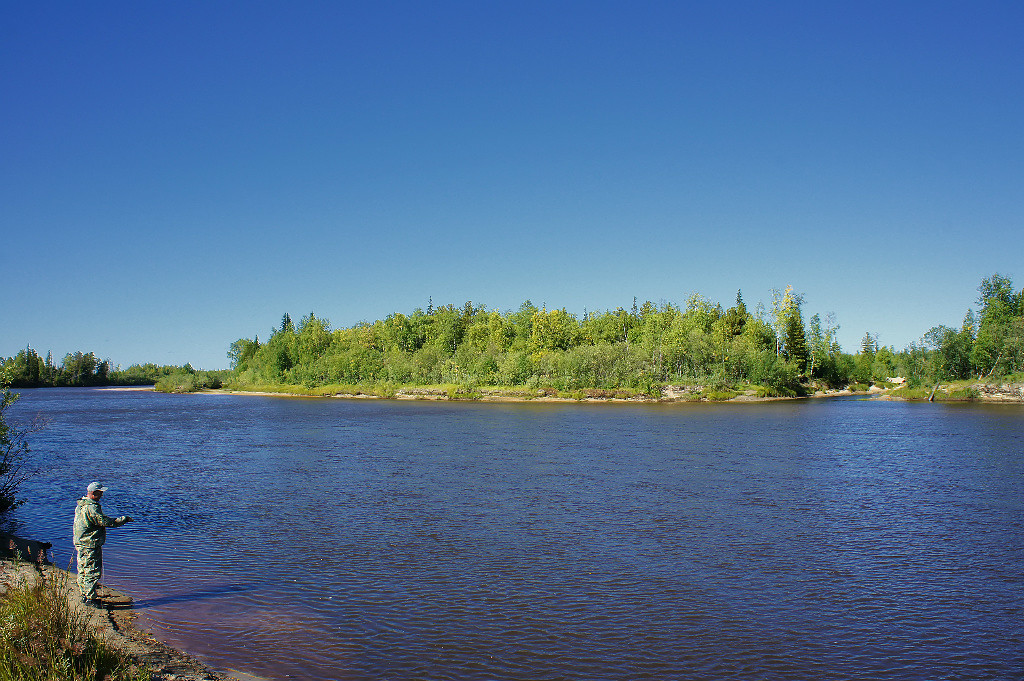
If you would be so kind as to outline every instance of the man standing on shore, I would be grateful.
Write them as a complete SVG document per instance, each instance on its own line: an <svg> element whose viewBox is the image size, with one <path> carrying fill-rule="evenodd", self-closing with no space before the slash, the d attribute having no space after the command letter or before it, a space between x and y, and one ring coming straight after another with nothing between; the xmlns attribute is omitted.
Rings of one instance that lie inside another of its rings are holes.
<svg viewBox="0 0 1024 681"><path fill-rule="evenodd" d="M131 516L121 516L115 519L104 515L99 502L107 488L95 481L88 484L86 496L79 500L75 513L73 532L74 545L77 551L78 573L78 582L83 603L95 607L99 605L96 599L96 586L101 576L102 568L102 546L105 541L107 527L119 527L132 520Z"/></svg>

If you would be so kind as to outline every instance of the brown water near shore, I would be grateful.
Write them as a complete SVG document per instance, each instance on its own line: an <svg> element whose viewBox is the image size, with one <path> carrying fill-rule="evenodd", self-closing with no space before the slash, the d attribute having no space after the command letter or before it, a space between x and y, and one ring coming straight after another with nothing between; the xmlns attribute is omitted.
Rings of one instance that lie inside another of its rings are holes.
<svg viewBox="0 0 1024 681"><path fill-rule="evenodd" d="M76 575L49 564L40 565L7 559L0 559L0 593L22 584L34 584L45 575L64 591L70 610L85 623L89 632L97 639L131 657L139 667L149 670L153 681L268 681L259 677L231 671L218 673L185 652L175 649L154 638L152 634L136 626L137 614L132 607L133 598L111 587L100 585L96 592L101 607L87 606L81 603L76 583Z"/></svg>

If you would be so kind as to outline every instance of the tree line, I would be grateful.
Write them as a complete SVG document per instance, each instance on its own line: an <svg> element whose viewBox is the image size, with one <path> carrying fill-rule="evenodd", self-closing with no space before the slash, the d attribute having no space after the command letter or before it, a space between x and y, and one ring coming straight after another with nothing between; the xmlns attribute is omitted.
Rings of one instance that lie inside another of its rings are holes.
<svg viewBox="0 0 1024 681"><path fill-rule="evenodd" d="M1024 291L1015 291L1011 278L997 273L981 281L976 309L968 310L960 327L935 326L903 350L879 345L877 336L866 332L856 353L845 352L836 340L839 327L833 314L804 316L804 298L790 287L772 292L770 304L748 308L740 291L729 308L695 293L682 305L634 301L631 307L578 315L526 301L518 309L504 312L470 302L422 308L337 330L311 312L295 323L287 313L262 342L258 337L237 339L229 348L230 371L206 372L186 366L133 365L123 370L89 352L67 353L59 364L28 347L10 358L0 358L0 371L13 387L131 385L154 385L166 391L185 391L231 384L243 389L272 385L393 385L520 386L567 391L586 389L629 389L656 395L666 383L722 388L750 385L762 387L764 394L795 395L814 387L866 386L902 376L912 388L938 381L1011 375L1024 371Z"/></svg>
<svg viewBox="0 0 1024 681"><path fill-rule="evenodd" d="M602 312L585 312L580 318L564 309L539 308L527 299L517 310L504 312L469 303L416 309L410 314L394 313L382 319L332 331L329 322L310 313L295 323L287 313L265 340L241 338L229 346L233 382L242 388L274 384L316 386L390 383L400 385L527 386L561 390L629 388L655 395L664 384L695 384L723 388L742 384L761 386L767 394L798 395L812 385L833 387L880 382L900 375L913 386L935 380L1020 372L1024 366L1024 292L1014 292L1009 278L996 274L981 283L978 314L970 310L960 330L937 326L903 351L878 345L877 337L867 332L857 353L844 352L835 338L839 327L833 315L813 315L805 321L802 297L790 287L773 293L770 306L747 307L740 292L729 309L696 293L684 305L644 303Z"/></svg>
<svg viewBox="0 0 1024 681"><path fill-rule="evenodd" d="M181 374L197 373L187 364L183 366L158 365L150 363L130 365L127 369L113 368L109 359L101 359L92 352L75 352L66 354L58 365L49 351L44 358L29 346L12 357L0 358L0 374L5 375L9 386L15 388L60 387L88 387L118 385L154 385L164 378Z"/></svg>

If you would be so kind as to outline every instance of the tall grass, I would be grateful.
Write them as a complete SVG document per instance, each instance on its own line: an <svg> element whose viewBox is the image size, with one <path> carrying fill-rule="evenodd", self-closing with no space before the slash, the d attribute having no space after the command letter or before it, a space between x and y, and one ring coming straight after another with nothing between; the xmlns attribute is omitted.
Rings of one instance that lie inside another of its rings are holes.
<svg viewBox="0 0 1024 681"><path fill-rule="evenodd" d="M32 581L13 586L0 596L0 681L93 681L100 678L115 681L149 681L150 671L133 666L131 658L112 648L91 633L85 615L72 606L68 599L69 573L48 569Z"/></svg>

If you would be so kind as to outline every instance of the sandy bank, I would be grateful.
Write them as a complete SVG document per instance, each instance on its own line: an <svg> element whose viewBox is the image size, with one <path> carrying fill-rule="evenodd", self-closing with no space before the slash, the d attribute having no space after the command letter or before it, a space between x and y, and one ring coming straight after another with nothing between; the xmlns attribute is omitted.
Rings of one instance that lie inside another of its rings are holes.
<svg viewBox="0 0 1024 681"><path fill-rule="evenodd" d="M123 392L146 391L153 391L153 386L144 385L142 386L106 386L98 388L100 390L114 392Z"/></svg>

